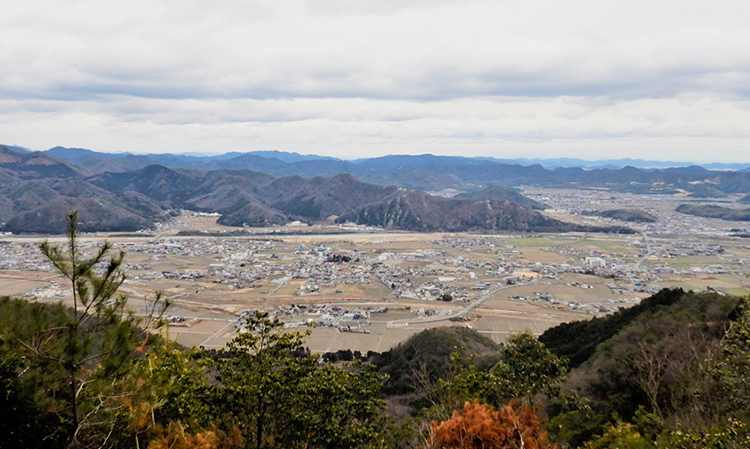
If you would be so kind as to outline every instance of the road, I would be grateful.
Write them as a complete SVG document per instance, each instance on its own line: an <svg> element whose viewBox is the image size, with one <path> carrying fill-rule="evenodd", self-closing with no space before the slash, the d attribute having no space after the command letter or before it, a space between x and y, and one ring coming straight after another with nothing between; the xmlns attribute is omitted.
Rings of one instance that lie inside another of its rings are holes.
<svg viewBox="0 0 750 449"><path fill-rule="evenodd" d="M512 285L501 285L490 290L479 298L466 306L465 308L454 314L448 315L441 315L436 317L432 317L424 319L404 319L387 321L387 325L402 324L418 324L439 322L449 320L453 318L463 316L482 304L485 301L499 291L514 286Z"/></svg>
<svg viewBox="0 0 750 449"><path fill-rule="evenodd" d="M646 245L647 251L646 255L641 258L636 264L634 268L639 269L641 265L648 257L652 255L652 251L649 237L647 235L644 230L643 235L644 241Z"/></svg>

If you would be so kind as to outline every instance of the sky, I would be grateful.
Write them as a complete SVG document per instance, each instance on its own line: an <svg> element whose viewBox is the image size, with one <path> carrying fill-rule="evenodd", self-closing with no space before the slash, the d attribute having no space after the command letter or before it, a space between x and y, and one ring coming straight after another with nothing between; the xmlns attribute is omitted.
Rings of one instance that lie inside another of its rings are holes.
<svg viewBox="0 0 750 449"><path fill-rule="evenodd" d="M42 150L58 145L110 152L165 153L276 150L350 158L423 153L470 156L606 159L621 158L707 162L750 162L750 1L634 0L228 0L26 1L5 2L0 15L0 142Z"/></svg>

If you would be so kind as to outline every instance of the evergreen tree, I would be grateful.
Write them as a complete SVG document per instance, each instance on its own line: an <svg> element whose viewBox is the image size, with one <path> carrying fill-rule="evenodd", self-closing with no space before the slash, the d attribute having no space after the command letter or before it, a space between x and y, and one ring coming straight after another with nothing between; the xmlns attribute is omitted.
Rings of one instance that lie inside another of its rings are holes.
<svg viewBox="0 0 750 449"><path fill-rule="evenodd" d="M258 449L269 447L344 448L368 447L377 444L382 438L384 402L378 398L383 378L372 366L364 367L357 363L339 366L330 364L320 367L319 359L302 350L305 335L295 332L283 332L283 324L277 319L271 319L266 312L257 312L248 321L248 331L239 335L228 344L228 351L217 362L218 380L220 384L216 404L220 404L221 411L228 413L241 430L248 446Z"/></svg>
<svg viewBox="0 0 750 449"><path fill-rule="evenodd" d="M144 320L125 309L127 297L116 292L126 278L121 270L123 251L109 256L113 246L107 242L96 248L91 257L85 257L79 243L77 211L66 215L68 229L66 246L54 245L47 241L40 244L39 248L56 270L70 282L72 297L72 309L61 304L49 307L20 301L10 302L5 306L15 309L8 319L22 321L4 323L2 336L4 368L14 374L12 385L14 394L20 394L38 410L48 425L35 430L46 448L59 444L69 448L100 446L112 443L111 438L121 428L127 426L118 411L134 391L126 388L127 376L149 339L144 337L143 328L158 326L165 306L158 296L150 305L151 315Z"/></svg>

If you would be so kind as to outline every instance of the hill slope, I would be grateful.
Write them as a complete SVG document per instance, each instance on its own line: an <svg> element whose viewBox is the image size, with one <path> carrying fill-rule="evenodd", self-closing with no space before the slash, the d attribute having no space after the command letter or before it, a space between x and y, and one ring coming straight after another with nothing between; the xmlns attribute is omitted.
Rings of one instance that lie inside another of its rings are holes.
<svg viewBox="0 0 750 449"><path fill-rule="evenodd" d="M80 177L90 173L82 168L73 166L65 162L55 158L42 152L26 152L13 147L5 146L0 146L0 167L14 173L18 176L24 178L61 178Z"/></svg>
<svg viewBox="0 0 750 449"><path fill-rule="evenodd" d="M676 211L691 215L710 218L717 218L729 221L750 221L750 209L734 209L713 205L700 205L682 204L675 209Z"/></svg>
<svg viewBox="0 0 750 449"><path fill-rule="evenodd" d="M587 361L595 352L598 344L614 336L622 329L643 314L673 304L679 300L685 293L682 289L664 289L656 294L643 300L637 305L627 309L623 309L613 314L601 318L597 317L587 321L577 321L561 324L545 331L539 338L554 354L568 358L571 367L576 367Z"/></svg>
<svg viewBox="0 0 750 449"><path fill-rule="evenodd" d="M617 332L597 346L589 359L571 374L569 386L590 400L596 407L608 409L627 419L634 416L639 405L644 405L657 414L684 422L707 418L693 406L700 404L700 396L712 393L712 386L705 370L705 358L715 352L731 322L737 318L738 298L710 293L697 293L675 290L668 293L660 293L660 298L655 299L632 315L627 323L620 316L610 321L617 326ZM580 329L582 334L595 338L603 334L587 334L588 329Z"/></svg>
<svg viewBox="0 0 750 449"><path fill-rule="evenodd" d="M120 194L129 191L138 192L154 200L169 203L173 208L184 207L202 211L221 213L220 224L235 226L261 226L282 224L291 220L322 221L335 217L338 222L348 221L387 228L420 231L500 230L539 231L572 230L576 227L547 218L515 202L497 199L482 201L438 198L419 191L403 190L363 182L347 174L339 174L328 178L318 177L307 179L297 176L277 178L249 171L227 170L204 173L197 172L183 173L160 166L150 166L136 171L124 173L107 173L90 178L90 182L109 191Z"/></svg>
<svg viewBox="0 0 750 449"><path fill-rule="evenodd" d="M388 229L401 229L424 232L439 231L493 230L538 231L552 231L573 230L573 226L545 217L516 203L505 200L475 201L463 199L449 199L431 196L423 192L404 190L395 193L385 200L361 208L354 212L342 215L338 222L350 221L361 224L382 227Z"/></svg>
<svg viewBox="0 0 750 449"><path fill-rule="evenodd" d="M417 334L390 350L381 354L375 358L374 362L381 372L390 375L383 389L386 394L403 394L411 392L419 387L417 376L420 371L426 373L431 380L435 381L446 376L450 362L450 355L458 348L463 348L463 355L473 355L479 365L488 365L500 357L500 347L491 340L483 336L474 330L459 326L428 329Z"/></svg>
<svg viewBox="0 0 750 449"><path fill-rule="evenodd" d="M60 233L65 232L64 213L73 209L79 209L82 222L81 231L132 231L149 227L155 222L166 220L170 212L170 206L133 191L111 192L92 184L81 178L44 178L28 180L16 177L9 177L0 186L0 220L3 230L18 233Z"/></svg>
<svg viewBox="0 0 750 449"><path fill-rule="evenodd" d="M499 185L492 185L478 191L464 193L453 197L456 199L468 199L473 201L502 200L506 200L514 202L524 206L528 208L540 210L546 208L546 206L525 196L516 190Z"/></svg>

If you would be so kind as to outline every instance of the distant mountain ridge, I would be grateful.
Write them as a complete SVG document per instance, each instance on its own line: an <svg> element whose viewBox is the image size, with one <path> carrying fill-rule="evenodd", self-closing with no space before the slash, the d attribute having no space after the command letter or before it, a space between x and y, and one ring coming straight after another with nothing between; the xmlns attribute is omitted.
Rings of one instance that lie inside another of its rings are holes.
<svg viewBox="0 0 750 449"><path fill-rule="evenodd" d="M171 201L175 206L204 211L222 213L220 223L232 226L255 226L283 224L295 219L315 222L335 220L340 223L348 221L391 229L401 229L418 231L505 230L573 230L575 227L545 217L523 205L506 200L480 201L438 198L419 191L397 189L363 182L347 174L339 174L329 178L317 177L309 179L296 176L279 178L270 178L248 172L222 172L219 180L215 171L204 177L195 173L180 173L161 166L150 166L137 171L125 173L108 173L90 178L91 183L119 194L132 190L159 201Z"/></svg>
<svg viewBox="0 0 750 449"><path fill-rule="evenodd" d="M36 217L43 222L54 210L79 204L96 214L104 214L109 207L130 229L163 220L179 208L222 213L221 223L236 226L280 225L291 220L342 222L348 220L385 228L419 230L573 230L574 226L547 219L534 210L545 207L509 187L526 185L561 188L592 188L602 191L689 196L693 198L714 198L750 193L750 172L709 170L699 166L658 169L643 169L631 166L616 169L546 168L541 165L511 165L491 159L433 155L389 156L351 161L281 152L231 153L215 156L160 154L137 155L129 153L109 154L78 148L55 147L45 152L30 152L11 146L0 146L0 217L5 229L20 232L27 230ZM88 221L88 229L115 229L103 216ZM460 191L454 198L437 198L421 192L446 190ZM59 179L76 179L81 193L63 186ZM42 223L37 229L52 229Z"/></svg>
<svg viewBox="0 0 750 449"><path fill-rule="evenodd" d="M448 188L466 191L475 191L490 185L533 185L567 187L585 186L637 193L673 194L686 191L695 197L710 198L724 196L728 193L750 193L750 172L738 171L715 171L696 165L662 168L640 168L630 165L619 168L599 168L575 166L551 168L554 161L596 165L577 159L563 159L547 160L546 167L539 164L527 165L532 159L515 159L471 158L455 156L417 155L394 155L350 161L275 151L242 153L230 153L214 156L197 156L162 154L136 155L128 153L112 154L92 152L88 150L56 147L47 151L53 156L79 166L83 170L96 174L107 172L124 172L152 165L162 165L169 168L208 171L227 169L233 170L246 169L266 173L277 177L298 176L309 178L318 176L329 177L341 173L347 173L367 182L383 185L395 185L412 189L436 191ZM623 159L603 161L611 164L616 162L649 165L644 161ZM735 168L750 167L750 164L736 164Z"/></svg>
<svg viewBox="0 0 750 449"><path fill-rule="evenodd" d="M750 171L750 163L699 163L683 161L662 161L627 158L616 159L587 160L576 158L507 158L485 157L439 156L430 154L414 155L390 155L372 158L364 158L348 160L327 156L273 150L241 152L230 152L214 155L200 155L156 153L138 155L129 152L119 153L98 152L79 148L69 148L58 146L45 151L56 157L73 162L80 157L100 157L115 160L135 156L148 158L151 164L156 163L168 166L172 164L192 164L200 160L204 162L230 160L243 155L252 155L270 159L276 159L282 162L291 163L315 160L336 161L365 166L385 166L400 167L434 165L480 165L487 162L501 164L526 166L539 165L547 169L564 168L607 169L617 169L629 166L642 169L663 169L689 167L701 167L708 170ZM22 147L10 146L16 148L31 151Z"/></svg>
<svg viewBox="0 0 750 449"><path fill-rule="evenodd" d="M0 168L12 171L24 178L29 178L49 177L62 178L84 176L91 173L86 170L54 157L44 152L31 152L12 146L0 145Z"/></svg>
<svg viewBox="0 0 750 449"><path fill-rule="evenodd" d="M59 233L65 231L64 212L71 209L79 209L83 231L130 231L145 228L166 218L180 208L221 213L220 223L232 226L259 226L282 225L293 220L316 222L352 222L386 228L419 231L507 230L512 231L553 231L594 230L561 222L545 217L527 205L535 203L495 198L489 200L453 199L434 197L424 192L366 183L348 174L339 174L329 177L304 178L299 176L277 177L247 170L217 170L208 172L193 170L175 170L159 165L150 165L140 169L123 172L107 172L93 176L59 177L24 179L22 173L6 170L0 194L0 217L5 223L2 229L15 232ZM511 197L521 200L525 197L513 191ZM18 155L10 154L12 163L17 163ZM55 164L53 156L46 156L51 164Z"/></svg>
<svg viewBox="0 0 750 449"><path fill-rule="evenodd" d="M245 168L249 164L270 164L265 167L279 167L285 164L315 160L338 161L339 159L329 157L277 151L231 152L213 156L203 156L179 154L135 154L127 152L123 153L107 153L78 148L69 148L57 146L46 151L50 155L87 168L95 173L102 173L106 171L126 171L141 168L150 165L162 165L172 168L189 168L205 170L212 170L224 168Z"/></svg>

